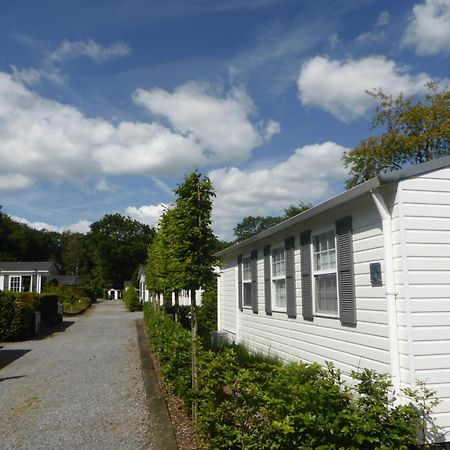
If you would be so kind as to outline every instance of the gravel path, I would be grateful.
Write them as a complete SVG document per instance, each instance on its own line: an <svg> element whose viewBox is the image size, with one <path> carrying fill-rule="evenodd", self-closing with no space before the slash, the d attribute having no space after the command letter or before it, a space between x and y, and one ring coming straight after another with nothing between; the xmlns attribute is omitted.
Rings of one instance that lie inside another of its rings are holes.
<svg viewBox="0 0 450 450"><path fill-rule="evenodd" d="M16 343L1 343L4 348L0 350L0 368L8 360L15 359L0 370L0 449L90 449L130 449L153 449L150 436L148 412L140 369L139 352L137 342L135 319L141 317L143 313L127 313L120 301L108 301L96 305L83 316L66 318L63 323L67 328L43 339Z"/></svg>

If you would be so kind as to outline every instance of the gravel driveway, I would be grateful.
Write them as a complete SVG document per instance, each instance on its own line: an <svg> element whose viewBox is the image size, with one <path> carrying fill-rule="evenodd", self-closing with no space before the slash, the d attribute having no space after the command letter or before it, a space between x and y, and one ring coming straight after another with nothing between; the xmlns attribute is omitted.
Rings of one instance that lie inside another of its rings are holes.
<svg viewBox="0 0 450 450"><path fill-rule="evenodd" d="M17 343L1 343L4 348L0 350L0 366L8 364L0 369L0 449L109 449L152 449L147 408L141 373L135 321L143 313L127 313L121 301L107 301L96 305L83 316L65 318L61 330L45 338Z"/></svg>

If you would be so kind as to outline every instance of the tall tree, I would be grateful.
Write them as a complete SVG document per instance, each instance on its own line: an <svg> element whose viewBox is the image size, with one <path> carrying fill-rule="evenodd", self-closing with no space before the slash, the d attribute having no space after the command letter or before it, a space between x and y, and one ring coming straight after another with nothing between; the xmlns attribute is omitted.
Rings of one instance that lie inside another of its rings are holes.
<svg viewBox="0 0 450 450"><path fill-rule="evenodd" d="M243 218L241 222L237 224L233 231L237 241L242 241L251 237L279 223L284 220L283 217L265 216L248 216Z"/></svg>
<svg viewBox="0 0 450 450"><path fill-rule="evenodd" d="M312 204L308 202L304 202L300 201L297 205L291 205L284 209L284 214L283 219L285 220L295 216L309 209L313 206Z"/></svg>
<svg viewBox="0 0 450 450"><path fill-rule="evenodd" d="M87 237L89 249L92 252L94 263L93 273L97 279L98 286L105 286L110 285L117 288L122 288L124 281L131 280L132 275L137 266L146 260L148 246L151 242L154 236L155 232L153 228L128 217L125 217L118 213L106 215L99 221L92 223Z"/></svg>
<svg viewBox="0 0 450 450"><path fill-rule="evenodd" d="M419 163L450 154L450 91L440 91L436 84L430 83L427 86L429 90L425 98L417 101L412 97L405 97L401 95L397 98L387 95L380 90L367 93L379 101L373 120L373 128L382 127L382 133L362 140L357 146L345 154L343 160L345 165L349 170L351 177L347 182L348 189L371 178L387 170L398 169L406 165Z"/></svg>
<svg viewBox="0 0 450 450"><path fill-rule="evenodd" d="M286 220L312 207L312 204L300 201L297 205L290 205L284 209L284 214L281 216L247 216L243 218L241 222L237 224L233 231L237 241L239 242L249 238Z"/></svg>

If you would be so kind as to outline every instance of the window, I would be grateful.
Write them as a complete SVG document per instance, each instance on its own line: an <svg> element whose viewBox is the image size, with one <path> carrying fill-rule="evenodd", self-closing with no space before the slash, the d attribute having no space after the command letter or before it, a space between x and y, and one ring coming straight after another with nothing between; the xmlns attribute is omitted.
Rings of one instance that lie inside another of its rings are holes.
<svg viewBox="0 0 450 450"><path fill-rule="evenodd" d="M242 265L243 291L243 306L252 306L251 292L252 272L252 266L251 262L252 262L250 257L244 257Z"/></svg>
<svg viewBox="0 0 450 450"><path fill-rule="evenodd" d="M272 249L272 270L273 304L275 308L285 309L287 304L286 301L286 276L285 265L285 251L283 247Z"/></svg>
<svg viewBox="0 0 450 450"><path fill-rule="evenodd" d="M9 286L10 291L20 292L18 291L20 291L21 277L19 276L11 276L10 279L10 288Z"/></svg>
<svg viewBox="0 0 450 450"><path fill-rule="evenodd" d="M31 276L22 276L22 282L21 291L24 292L30 292L31 290Z"/></svg>
<svg viewBox="0 0 450 450"><path fill-rule="evenodd" d="M337 282L336 267L336 244L335 233L333 230L313 236L313 258L314 280L315 304L316 313L335 315L339 314L338 313Z"/></svg>

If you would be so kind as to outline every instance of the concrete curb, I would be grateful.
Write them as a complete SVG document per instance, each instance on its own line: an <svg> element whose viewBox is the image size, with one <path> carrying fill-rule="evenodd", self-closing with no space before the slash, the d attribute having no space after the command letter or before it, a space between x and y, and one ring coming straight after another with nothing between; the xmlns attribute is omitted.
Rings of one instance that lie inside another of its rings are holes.
<svg viewBox="0 0 450 450"><path fill-rule="evenodd" d="M137 334L141 360L141 368L145 391L146 393L153 440L154 450L178 450L175 436L164 396L162 394L154 370L153 362L150 355L149 344L144 322L141 318L136 321Z"/></svg>

